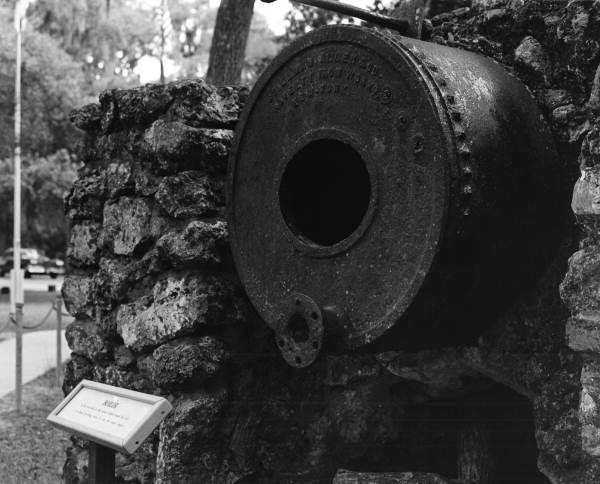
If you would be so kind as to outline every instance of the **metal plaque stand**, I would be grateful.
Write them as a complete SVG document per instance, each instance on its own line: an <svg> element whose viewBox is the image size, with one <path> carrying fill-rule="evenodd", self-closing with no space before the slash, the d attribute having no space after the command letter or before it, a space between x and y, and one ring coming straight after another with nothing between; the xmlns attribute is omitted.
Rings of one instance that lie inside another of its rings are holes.
<svg viewBox="0 0 600 484"><path fill-rule="evenodd" d="M109 448L93 442L89 441L89 459L88 464L89 480L89 484L114 484L115 480L115 451Z"/></svg>
<svg viewBox="0 0 600 484"><path fill-rule="evenodd" d="M46 420L54 426L88 441L88 483L93 484L112 484L116 483L115 470L115 453L119 452L129 455L134 453L172 410L172 406L166 398L87 380L82 380L50 414Z"/></svg>

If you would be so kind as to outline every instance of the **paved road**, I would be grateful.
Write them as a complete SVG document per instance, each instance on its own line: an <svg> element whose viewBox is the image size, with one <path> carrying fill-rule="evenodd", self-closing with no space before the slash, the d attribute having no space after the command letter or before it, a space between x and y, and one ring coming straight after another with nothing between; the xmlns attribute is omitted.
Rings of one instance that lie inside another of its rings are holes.
<svg viewBox="0 0 600 484"><path fill-rule="evenodd" d="M55 279L52 279L48 277L37 277L29 279L24 279L23 284L24 291L48 292L53 285L55 291L59 291L62 286L63 278L59 277ZM0 291L10 287L10 282L8 278L2 277L0 280Z"/></svg>
<svg viewBox="0 0 600 484"><path fill-rule="evenodd" d="M25 333L23 337L23 384L31 381L56 366L56 331L37 331L33 332ZM15 390L15 374L16 348L14 336L11 338L0 342L0 397L1 397ZM62 361L66 361L70 356L70 350L65 339L63 329L61 341Z"/></svg>

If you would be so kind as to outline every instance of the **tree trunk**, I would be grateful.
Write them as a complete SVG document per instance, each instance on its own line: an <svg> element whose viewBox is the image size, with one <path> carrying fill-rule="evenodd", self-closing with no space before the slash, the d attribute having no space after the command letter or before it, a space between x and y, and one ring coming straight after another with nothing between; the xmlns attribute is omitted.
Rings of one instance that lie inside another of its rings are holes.
<svg viewBox="0 0 600 484"><path fill-rule="evenodd" d="M209 65L206 77L207 82L215 85L236 84L240 83L247 42L250 30L254 4L254 0L222 0L218 12L210 53Z"/></svg>
<svg viewBox="0 0 600 484"><path fill-rule="evenodd" d="M409 30L406 35L419 39L421 38L422 24L428 9L428 0L403 0L396 5L391 14L394 17L408 20L409 24Z"/></svg>

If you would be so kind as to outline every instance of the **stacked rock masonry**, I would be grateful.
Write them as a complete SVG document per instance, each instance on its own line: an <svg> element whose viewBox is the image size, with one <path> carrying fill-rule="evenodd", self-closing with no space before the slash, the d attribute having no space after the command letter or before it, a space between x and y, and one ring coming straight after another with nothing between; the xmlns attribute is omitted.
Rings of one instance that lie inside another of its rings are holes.
<svg viewBox="0 0 600 484"><path fill-rule="evenodd" d="M68 275L62 288L67 309L77 320L66 331L72 352L63 387L67 393L83 378L165 396L173 403L174 411L133 457L117 456L118 482L201 483L360 483L365 482L600 483L600 304L598 294L600 187L600 69L600 2L497 1L477 0L470 6L435 16L425 34L431 41L473 50L496 59L528 85L552 127L565 169L564 190L556 194L565 208L556 218L563 227L563 242L538 283L513 304L475 346L379 354L324 354L309 369L292 369L283 362L265 325L257 319L239 287L231 261L224 212L224 176L234 128L247 95L245 88L213 88L198 80L103 93L99 102L72 113L73 122L86 133L81 152L83 168L67 199L67 214L72 224ZM87 482L87 455L84 442L73 438L64 468L66 483ZM578 178L572 206L583 229L580 235L570 210L572 187Z"/></svg>

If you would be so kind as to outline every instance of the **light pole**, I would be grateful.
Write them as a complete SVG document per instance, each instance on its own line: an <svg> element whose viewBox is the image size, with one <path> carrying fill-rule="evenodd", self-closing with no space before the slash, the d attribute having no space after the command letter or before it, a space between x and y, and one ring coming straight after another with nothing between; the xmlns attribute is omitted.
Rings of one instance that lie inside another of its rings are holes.
<svg viewBox="0 0 600 484"><path fill-rule="evenodd" d="M23 329L23 309L21 265L21 78L22 56L22 25L26 10L29 4L29 0L17 0L15 7L15 27L17 32L16 49L15 103L14 128L14 176L13 231L13 272L11 294L14 304L17 330L16 335L16 364L15 368L16 404L17 413L21 413L22 405L22 355L23 347L22 343Z"/></svg>

